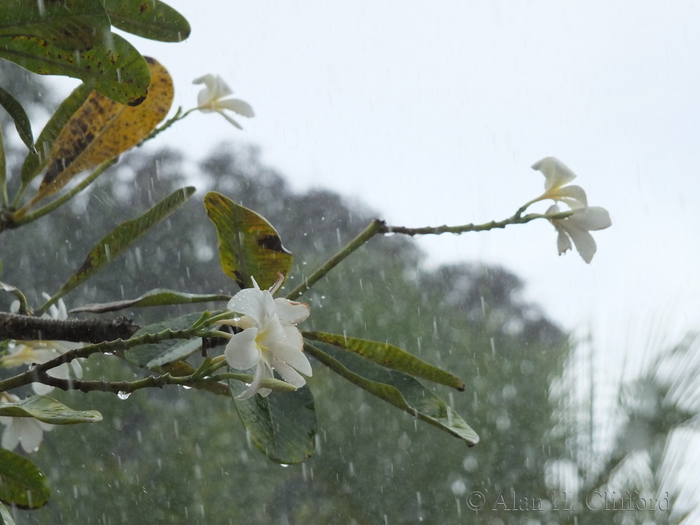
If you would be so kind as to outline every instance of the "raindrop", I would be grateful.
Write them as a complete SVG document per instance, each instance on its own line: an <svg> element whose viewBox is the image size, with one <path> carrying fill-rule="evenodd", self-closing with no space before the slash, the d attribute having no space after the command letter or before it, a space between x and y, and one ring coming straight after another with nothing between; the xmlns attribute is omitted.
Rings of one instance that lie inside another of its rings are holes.
<svg viewBox="0 0 700 525"><path fill-rule="evenodd" d="M117 395L119 399L123 400L127 400L131 395L131 393L122 391L119 391Z"/></svg>
<svg viewBox="0 0 700 525"><path fill-rule="evenodd" d="M289 466L289 464L280 463L280 466L284 468L290 467Z"/></svg>
<svg viewBox="0 0 700 525"><path fill-rule="evenodd" d="M495 341L493 337L491 337L490 340L491 347L492 353L492 355L495 359L496 354Z"/></svg>
<svg viewBox="0 0 700 525"><path fill-rule="evenodd" d="M468 472L475 472L478 468L478 460L473 456L467 456L463 461L462 465L464 469Z"/></svg>
<svg viewBox="0 0 700 525"><path fill-rule="evenodd" d="M404 432L401 436L398 441L398 445L401 450L406 451L410 448L411 444L411 440L408 435Z"/></svg>
<svg viewBox="0 0 700 525"><path fill-rule="evenodd" d="M454 495L458 497L463 496L466 492L466 485L462 479L460 478L453 482L451 486L451 490Z"/></svg>
<svg viewBox="0 0 700 525"><path fill-rule="evenodd" d="M183 388L187 390L190 390L194 387L187 385L182 385Z"/></svg>
<svg viewBox="0 0 700 525"><path fill-rule="evenodd" d="M118 83L122 83L120 67L116 69L117 77L117 81Z"/></svg>

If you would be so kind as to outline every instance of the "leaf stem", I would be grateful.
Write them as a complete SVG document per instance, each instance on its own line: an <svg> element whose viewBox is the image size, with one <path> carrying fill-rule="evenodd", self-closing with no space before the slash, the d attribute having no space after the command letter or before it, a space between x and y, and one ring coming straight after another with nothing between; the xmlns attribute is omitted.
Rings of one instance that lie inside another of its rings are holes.
<svg viewBox="0 0 700 525"><path fill-rule="evenodd" d="M53 211L64 204L82 191L93 182L110 167L118 161L119 157L114 158L104 162L79 184L53 201L31 213L28 213L15 221L11 227L15 228L33 221Z"/></svg>
<svg viewBox="0 0 700 525"><path fill-rule="evenodd" d="M178 109L173 117L165 122L164 124L159 127L155 129L145 138L138 144L138 147L141 147L145 142L154 138L177 122L183 119L198 108L193 108L183 113L182 112L182 107L178 107Z"/></svg>
<svg viewBox="0 0 700 525"><path fill-rule="evenodd" d="M544 219L555 220L567 218L573 214L573 211L566 211L554 214L529 214L525 216L520 215L522 208L511 217L500 221L493 221L479 225L471 224L456 226L447 226L412 228L397 226L388 226L384 225L380 232L386 234L392 233L397 234L403 234L411 236L420 235L439 235L444 233L463 234L461 233L486 231L494 229L504 228L509 225L514 224L524 224L537 219Z"/></svg>
<svg viewBox="0 0 700 525"><path fill-rule="evenodd" d="M292 300L297 298L303 294L322 278L331 270L346 258L363 245L376 234L381 233L383 228L385 228L385 222L375 219L371 221L368 227L308 277L294 289L286 295L286 298Z"/></svg>
<svg viewBox="0 0 700 525"><path fill-rule="evenodd" d="M486 231L505 227L512 224L524 224L537 219L563 219L572 215L573 211L567 211L554 214L532 214L520 216L527 206L523 206L512 217L499 221L493 221L479 225L471 224L456 226L447 226L411 228L399 226L387 226L385 222L377 219L372 220L367 228L296 287L285 296L292 301L302 295L331 270L351 254L377 234L402 234L411 236L420 235L439 235L444 233L463 234L461 233Z"/></svg>

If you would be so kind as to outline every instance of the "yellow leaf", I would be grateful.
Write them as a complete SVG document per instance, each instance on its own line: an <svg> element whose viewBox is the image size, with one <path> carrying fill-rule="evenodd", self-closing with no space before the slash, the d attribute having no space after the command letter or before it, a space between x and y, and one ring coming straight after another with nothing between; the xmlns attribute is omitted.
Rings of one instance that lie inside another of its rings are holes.
<svg viewBox="0 0 700 525"><path fill-rule="evenodd" d="M74 176L115 157L140 143L166 116L172 103L174 92L172 79L166 69L154 59L145 57L151 70L151 82L146 99L139 105L134 107L121 104L94 91L74 114L59 134L50 155L48 167L37 194L30 203L16 213L13 218L17 220L30 208L40 200L55 193L65 186Z"/></svg>

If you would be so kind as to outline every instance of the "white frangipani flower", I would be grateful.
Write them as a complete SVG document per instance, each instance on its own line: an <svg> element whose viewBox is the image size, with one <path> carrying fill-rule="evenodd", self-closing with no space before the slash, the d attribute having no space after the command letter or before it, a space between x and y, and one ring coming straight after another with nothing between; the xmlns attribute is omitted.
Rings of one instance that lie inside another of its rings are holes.
<svg viewBox="0 0 700 525"><path fill-rule="evenodd" d="M12 367L27 365L43 364L73 349L83 347L82 343L63 341L17 341L9 354L0 359L0 367ZM64 363L48 371L48 375L60 379L68 380L71 376L79 379L83 378L83 372L81 364L82 359L75 359L68 363ZM61 298L57 305L52 305L49 309L49 313L41 316L44 318L50 318L60 320L67 320L67 309L64 302ZM38 383L32 383L32 388L36 394L45 395L52 391L54 387ZM42 294L47 299L51 299L47 294ZM15 309L13 303L11 310Z"/></svg>
<svg viewBox="0 0 700 525"><path fill-rule="evenodd" d="M12 417L0 416L0 423L4 424L6 427L3 433L1 442L2 448L9 450L14 450L20 443L23 450L28 453L37 451L43 438L43 432L52 430L54 426L29 417ZM0 399L0 402L16 403L21 400L18 397L8 393L4 393Z"/></svg>
<svg viewBox="0 0 700 525"><path fill-rule="evenodd" d="M297 388L304 386L306 381L298 372L308 376L312 376L312 369L308 359L303 352L303 338L295 325L307 319L310 313L308 305L281 298L273 299L272 295L281 285L284 278L280 273L279 279L270 290L261 290L254 281L255 287L242 290L232 297L226 308L244 316L224 322L244 330L232 336L225 350L225 358L230 367L241 369L256 368L253 381L248 388L236 398L242 400L247 399L258 393L265 398L272 390L261 386L264 380L273 377L273 369L286 381Z"/></svg>
<svg viewBox="0 0 700 525"><path fill-rule="evenodd" d="M527 203L526 207L535 202L550 199L563 202L570 206L573 209L587 207L587 199L585 191L579 186L575 185L565 186L577 176L563 163L555 157L547 157L535 163L532 167L535 170L541 171L545 177L545 192L540 196Z"/></svg>
<svg viewBox="0 0 700 525"><path fill-rule="evenodd" d="M251 106L246 102L239 99L231 98L223 98L234 93L231 89L218 75L207 74L194 80L193 84L205 84L205 88L200 91L198 95L198 105L197 109L205 113L212 112L216 112L220 114L228 121L237 128L242 129L242 127L224 111L228 110L248 118L254 117L254 112Z"/></svg>
<svg viewBox="0 0 700 525"><path fill-rule="evenodd" d="M574 209L572 215L563 219L554 219L550 220L558 232L557 244L560 255L571 249L572 240L577 250L586 263L590 263L596 251L596 244L589 231L604 229L612 225L608 211L601 207L586 207ZM546 211L547 215L562 212L555 203Z"/></svg>

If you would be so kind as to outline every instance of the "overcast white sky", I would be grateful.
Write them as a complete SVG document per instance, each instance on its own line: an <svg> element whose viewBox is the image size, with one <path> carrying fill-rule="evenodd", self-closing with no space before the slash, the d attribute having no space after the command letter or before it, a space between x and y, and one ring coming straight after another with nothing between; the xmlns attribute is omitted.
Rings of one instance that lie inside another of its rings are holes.
<svg viewBox="0 0 700 525"><path fill-rule="evenodd" d="M593 329L601 345L644 344L644 334L663 326L676 334L699 326L700 287L697 275L700 250L700 210L695 203L699 193L700 129L700 4L692 1L514 1L276 1L168 0L192 22L192 37L182 44L159 44L128 36L142 52L158 58L170 71L176 82L175 106L193 107L199 87L190 82L204 73L219 73L258 114L251 120L240 119L246 130L240 133L217 115L194 115L160 140L182 148L193 158L203 158L220 141L229 139L261 146L264 161L286 174L294 188L327 187L366 202L392 224L414 226L484 222L509 216L522 204L542 192L544 177L529 166L544 156L555 155L575 170L591 204L608 208L614 227L595 234L599 249L590 267L575 253L557 257L555 230L544 221L492 233L428 238L419 241L435 263L462 260L502 264L527 280L527 295L567 328ZM534 210L544 211L550 204L541 202Z"/></svg>

